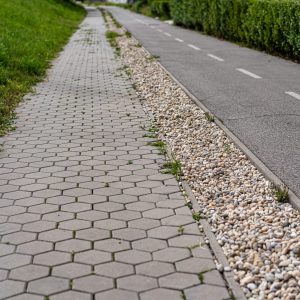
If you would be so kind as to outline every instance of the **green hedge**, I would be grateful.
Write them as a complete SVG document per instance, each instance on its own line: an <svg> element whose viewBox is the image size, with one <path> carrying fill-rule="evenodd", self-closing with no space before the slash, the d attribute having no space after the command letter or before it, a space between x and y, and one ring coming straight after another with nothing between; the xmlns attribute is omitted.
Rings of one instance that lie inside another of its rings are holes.
<svg viewBox="0 0 300 300"><path fill-rule="evenodd" d="M193 28L218 37L243 43L273 53L275 52L296 59L300 60L300 0L171 0L170 4L171 8L171 15L175 23L186 27Z"/></svg>
<svg viewBox="0 0 300 300"><path fill-rule="evenodd" d="M166 19L170 19L171 15L170 14L170 7L169 0L148 0L151 9L151 13L155 16Z"/></svg>

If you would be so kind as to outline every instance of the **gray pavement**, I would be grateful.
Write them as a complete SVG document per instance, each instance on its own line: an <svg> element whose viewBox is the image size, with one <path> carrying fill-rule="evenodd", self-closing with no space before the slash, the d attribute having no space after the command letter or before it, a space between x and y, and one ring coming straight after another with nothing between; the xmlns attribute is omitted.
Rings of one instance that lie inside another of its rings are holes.
<svg viewBox="0 0 300 300"><path fill-rule="evenodd" d="M16 131L6 136L4 150L0 155L0 299L29 300L87 300L154 300L158 299L217 300L230 298L221 274L217 271L211 254L187 206L174 177L168 174L161 174L159 164L165 160L157 150L148 144L149 139L144 137L149 122L128 78L118 75L121 65L116 59L104 36L105 26L98 11L90 8L88 16L54 64L46 81L39 84L34 94L28 95L17 111Z"/></svg>
<svg viewBox="0 0 300 300"><path fill-rule="evenodd" d="M159 55L161 64L181 83L212 112L251 150L283 181L300 197L300 65L295 63L257 51L206 36L194 31L178 27L116 7L108 8L120 23L124 25L143 45L152 54Z"/></svg>

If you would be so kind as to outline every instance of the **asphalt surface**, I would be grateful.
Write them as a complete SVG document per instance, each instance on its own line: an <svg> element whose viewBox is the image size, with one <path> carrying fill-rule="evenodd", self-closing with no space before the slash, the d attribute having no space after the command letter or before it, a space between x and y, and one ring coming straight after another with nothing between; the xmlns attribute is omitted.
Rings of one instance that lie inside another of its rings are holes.
<svg viewBox="0 0 300 300"><path fill-rule="evenodd" d="M258 158L300 197L300 65L268 54L239 46L235 44L204 35L198 32L179 27L116 7L110 7L109 9L117 20L129 30L138 41L153 55L159 55L159 60L164 67L197 98L235 134Z"/></svg>

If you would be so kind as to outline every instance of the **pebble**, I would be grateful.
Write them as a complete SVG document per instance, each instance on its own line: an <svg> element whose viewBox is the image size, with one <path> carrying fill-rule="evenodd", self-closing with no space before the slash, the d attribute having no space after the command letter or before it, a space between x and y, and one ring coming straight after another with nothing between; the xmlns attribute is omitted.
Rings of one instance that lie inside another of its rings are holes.
<svg viewBox="0 0 300 300"><path fill-rule="evenodd" d="M191 188L199 204L202 213L208 220L215 234L217 241L222 248L238 281L242 285L248 299L267 299L300 300L300 234L300 213L287 203L278 203L274 198L271 188L271 183L262 175L214 122L209 122L204 113L165 72L155 60L150 60L148 52L143 47L135 47L139 43L133 38L128 38L124 35L118 38L118 42L121 49L121 58L131 71L131 80L135 84L137 93L143 103L145 111L151 112L155 126L159 128L159 133L164 136L170 146L175 158L181 161L183 174L182 180L186 180ZM126 32L121 28L116 28L114 24L110 22L110 29L122 33ZM221 265L220 269L225 270Z"/></svg>

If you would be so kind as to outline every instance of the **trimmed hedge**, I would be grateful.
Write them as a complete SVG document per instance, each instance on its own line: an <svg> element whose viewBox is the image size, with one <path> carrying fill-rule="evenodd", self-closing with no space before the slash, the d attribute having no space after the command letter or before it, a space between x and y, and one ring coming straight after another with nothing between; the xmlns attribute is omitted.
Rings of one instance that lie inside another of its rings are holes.
<svg viewBox="0 0 300 300"><path fill-rule="evenodd" d="M193 28L218 37L235 41L273 53L278 53L295 59L300 60L300 0L171 0L170 4L171 8L171 15L175 23L186 27Z"/></svg>
<svg viewBox="0 0 300 300"><path fill-rule="evenodd" d="M148 0L149 4L150 4L151 12L154 16L158 16L158 17L166 19L170 19L171 16L170 11L170 7L169 0Z"/></svg>

